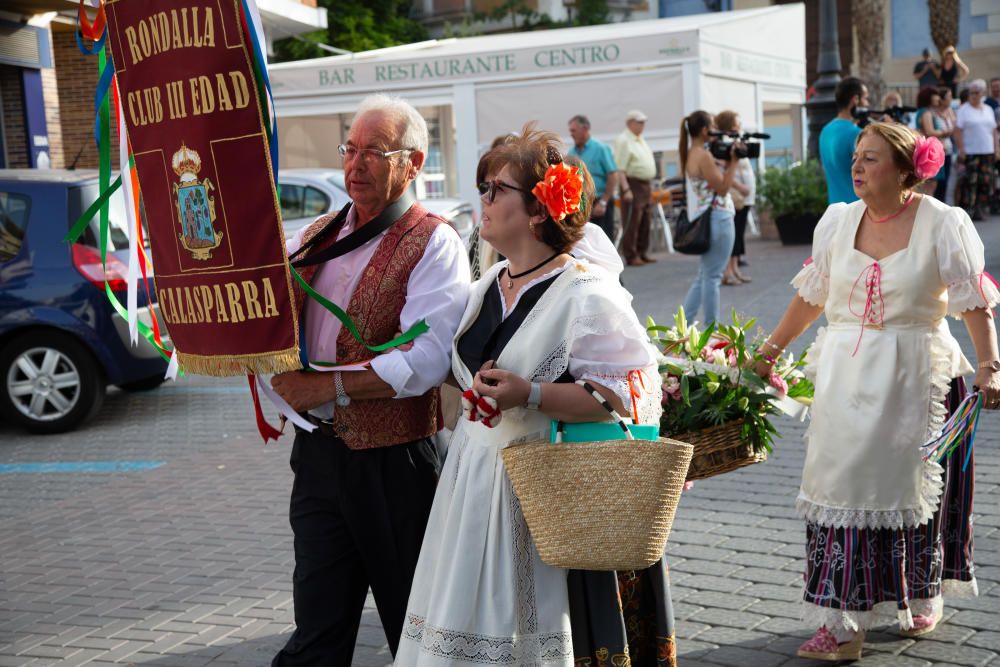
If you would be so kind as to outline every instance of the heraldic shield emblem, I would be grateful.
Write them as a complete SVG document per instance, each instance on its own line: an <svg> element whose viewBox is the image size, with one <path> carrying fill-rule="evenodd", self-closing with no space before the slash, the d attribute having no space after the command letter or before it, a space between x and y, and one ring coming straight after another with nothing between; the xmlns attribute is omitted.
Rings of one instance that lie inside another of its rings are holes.
<svg viewBox="0 0 1000 667"><path fill-rule="evenodd" d="M179 178L179 182L174 184L173 189L176 199L177 212L181 227L180 240L183 247L190 252L194 260L209 260L212 256L211 252L222 243L223 233L216 231L213 224L216 220L215 199L210 194L215 188L209 179L198 180L197 175L201 168L201 159L197 152L189 148L182 142L182 147L172 156L172 168Z"/></svg>

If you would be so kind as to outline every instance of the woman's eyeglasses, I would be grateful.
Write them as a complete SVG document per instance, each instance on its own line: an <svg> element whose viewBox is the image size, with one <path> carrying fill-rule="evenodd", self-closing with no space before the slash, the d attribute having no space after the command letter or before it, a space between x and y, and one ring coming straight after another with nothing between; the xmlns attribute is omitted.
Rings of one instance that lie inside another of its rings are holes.
<svg viewBox="0 0 1000 667"><path fill-rule="evenodd" d="M488 203L494 203L497 191L513 190L523 192L528 192L528 190L497 180L483 182L478 184L478 190L481 196L485 196Z"/></svg>

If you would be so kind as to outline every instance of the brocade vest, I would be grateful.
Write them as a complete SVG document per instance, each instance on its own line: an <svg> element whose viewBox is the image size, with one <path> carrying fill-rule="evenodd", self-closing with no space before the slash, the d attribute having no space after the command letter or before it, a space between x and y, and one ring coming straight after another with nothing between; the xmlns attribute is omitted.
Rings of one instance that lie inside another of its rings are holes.
<svg viewBox="0 0 1000 667"><path fill-rule="evenodd" d="M382 344L394 338L401 330L400 315L406 301L408 281L413 269L422 257L428 242L436 227L445 221L415 203L386 232L353 292L346 310L366 342L371 345ZM352 449L364 449L396 445L431 436L438 430L439 389L435 388L418 397L354 400L346 407L337 406L334 411L333 426L338 436ZM353 363L369 359L375 354L358 342L346 327L342 327L337 339L337 364ZM302 240L303 246L336 217L332 214L320 217L306 229ZM304 252L302 257L329 247L336 241L337 233L330 233L326 239ZM301 323L306 294L296 283L296 311ZM304 280L311 284L316 272L323 264L318 264L298 269Z"/></svg>

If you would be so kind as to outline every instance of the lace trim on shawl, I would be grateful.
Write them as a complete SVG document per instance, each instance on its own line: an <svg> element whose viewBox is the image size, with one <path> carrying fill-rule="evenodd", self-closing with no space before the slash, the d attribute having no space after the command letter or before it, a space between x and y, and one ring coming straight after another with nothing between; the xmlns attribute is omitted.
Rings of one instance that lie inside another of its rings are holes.
<svg viewBox="0 0 1000 667"><path fill-rule="evenodd" d="M944 486L943 469L938 463L928 460L922 462L922 473L918 508L895 510L873 510L831 507L816 503L800 495L796 500L796 509L806 520L825 526L832 526L837 528L852 527L876 529L896 529L923 525L932 517L939 505ZM948 411L944 404L951 384L951 364L948 348L941 337L932 333L929 340L931 388L928 409L928 421L927 440L940 435L943 426L947 419ZM814 381L827 329L821 328L809 353L804 373Z"/></svg>
<svg viewBox="0 0 1000 667"><path fill-rule="evenodd" d="M417 643L422 651L445 658L487 665L538 664L564 664L573 657L571 634L566 632L538 634L521 634L516 637L500 637L463 632L429 625L424 617L411 614L407 616L402 633L403 638Z"/></svg>
<svg viewBox="0 0 1000 667"><path fill-rule="evenodd" d="M656 383L658 372L655 364L641 370L646 374L647 390L643 391L639 386L640 393L636 401L637 412L636 421L641 424L655 424L659 422L662 411L660 389ZM568 341L563 341L531 373L532 382L553 382L567 370L569 361ZM570 325L570 341L589 335L606 335L621 330L621 323L614 319L599 315L587 315L576 318ZM627 411L631 411L632 397L627 375L614 375L584 372L581 379L591 379L612 390L621 400ZM593 279L584 275L583 280Z"/></svg>
<svg viewBox="0 0 1000 667"><path fill-rule="evenodd" d="M820 307L825 305L829 292L829 277L822 274L813 262L804 266L792 280L791 285L797 289L799 296L812 305Z"/></svg>
<svg viewBox="0 0 1000 667"><path fill-rule="evenodd" d="M965 279L948 285L948 315L960 320L963 313L978 308L994 308L1000 301L1000 291L986 275L980 273Z"/></svg>

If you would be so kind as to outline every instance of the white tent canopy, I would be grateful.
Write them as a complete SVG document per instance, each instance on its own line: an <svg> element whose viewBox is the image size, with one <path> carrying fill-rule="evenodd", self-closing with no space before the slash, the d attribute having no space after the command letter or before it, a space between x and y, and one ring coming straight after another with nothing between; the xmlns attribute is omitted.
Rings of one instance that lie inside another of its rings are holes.
<svg viewBox="0 0 1000 667"><path fill-rule="evenodd" d="M674 150L683 115L698 108L714 112L729 108L740 113L747 128L762 128L765 104L803 104L805 92L805 11L802 3L741 11L702 14L677 18L608 24L597 26L432 41L355 54L273 65L269 69L279 119L352 112L364 96L378 90L400 95L417 106L450 105L454 119L455 139L442 132L442 141L453 141L459 197L476 202L474 175L479 155L495 136L520 129L525 122L536 120L541 127L565 134L567 119L581 112L591 119L593 135L609 141L623 129L626 111L638 107L649 116L644 135L654 150Z"/></svg>

